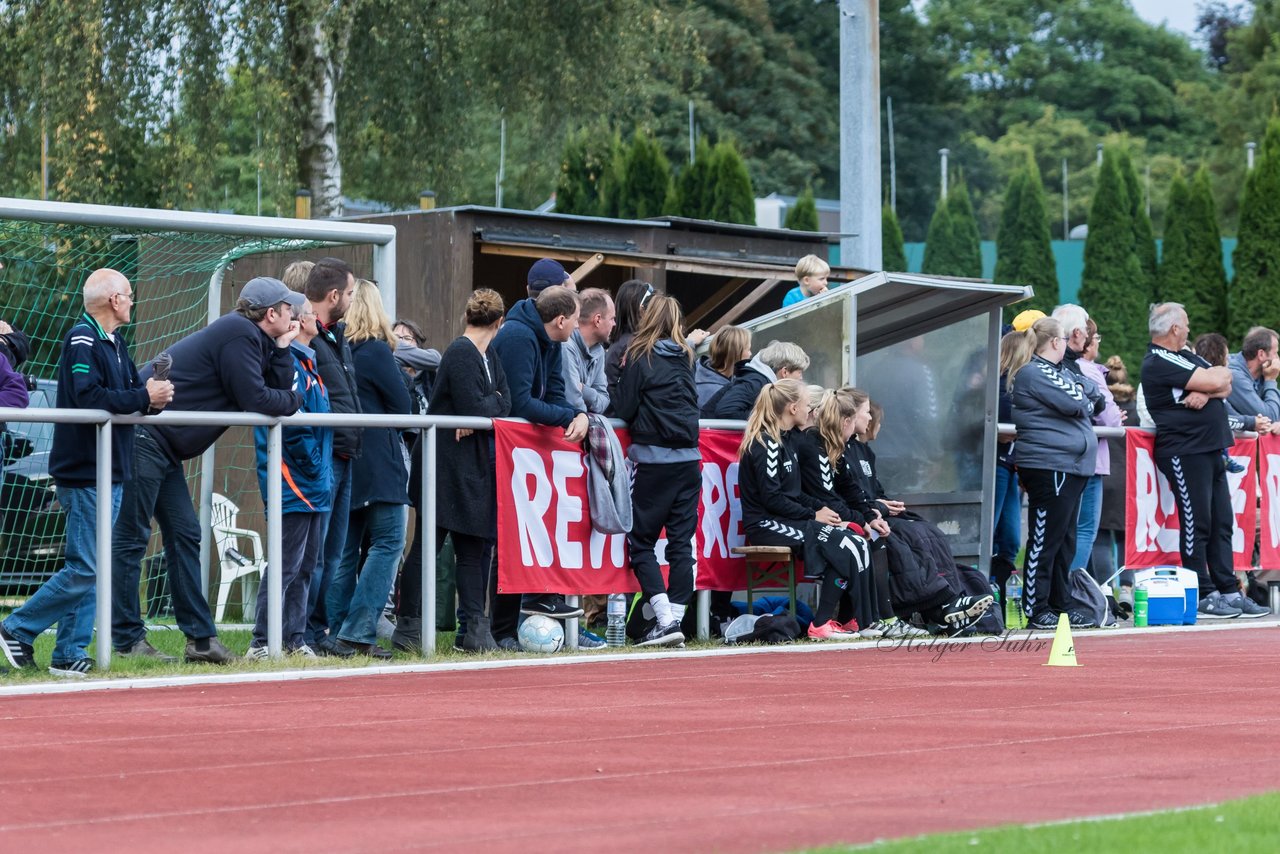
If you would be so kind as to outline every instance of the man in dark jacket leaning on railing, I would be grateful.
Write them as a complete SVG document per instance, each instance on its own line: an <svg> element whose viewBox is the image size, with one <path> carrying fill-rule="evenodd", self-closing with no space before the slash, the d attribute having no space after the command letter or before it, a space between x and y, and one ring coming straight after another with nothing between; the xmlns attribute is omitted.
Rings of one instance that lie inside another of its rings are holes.
<svg viewBox="0 0 1280 854"><path fill-rule="evenodd" d="M190 662L226 663L237 658L220 643L199 578L200 527L183 472L183 461L200 456L222 435L227 426L176 426L149 424L135 429L134 475L125 485L118 523L113 534L113 644L118 654L170 659L148 643L139 605L138 588L141 561L149 541L153 516L159 522L165 546L165 560L176 620L187 638L184 658ZM293 390L294 366L289 347L300 327L294 315L305 299L274 278L258 277L245 284L234 311L171 346L166 352L173 359L169 376L175 390L170 408L177 411L254 412L270 416L292 415L302 404L301 396ZM153 369L150 365L140 373L145 381Z"/></svg>

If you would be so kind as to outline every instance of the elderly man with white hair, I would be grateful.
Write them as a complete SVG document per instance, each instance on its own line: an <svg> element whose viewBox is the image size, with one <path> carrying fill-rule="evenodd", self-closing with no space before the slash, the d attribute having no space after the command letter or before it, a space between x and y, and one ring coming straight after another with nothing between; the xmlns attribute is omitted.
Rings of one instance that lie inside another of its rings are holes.
<svg viewBox="0 0 1280 854"><path fill-rule="evenodd" d="M1232 392L1231 370L1224 366L1214 367L1186 347L1189 334L1187 313L1180 303L1163 303L1152 307L1149 319L1151 342L1141 368L1141 383L1147 407L1156 426L1155 461L1158 469L1166 476L1174 494L1181 528L1179 543L1183 566L1198 572L1200 593L1198 616L1211 620L1263 616L1269 612L1242 595L1233 568L1232 538L1234 517L1222 449L1233 443L1224 401Z"/></svg>

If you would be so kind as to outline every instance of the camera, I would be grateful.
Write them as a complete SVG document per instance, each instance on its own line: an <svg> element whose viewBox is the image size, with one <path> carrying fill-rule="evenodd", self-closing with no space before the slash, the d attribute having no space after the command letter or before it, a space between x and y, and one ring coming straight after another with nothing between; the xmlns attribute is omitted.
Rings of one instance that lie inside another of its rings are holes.
<svg viewBox="0 0 1280 854"><path fill-rule="evenodd" d="M36 391L38 387L38 381L36 377L32 375L24 374L23 377L27 390L30 392Z"/></svg>

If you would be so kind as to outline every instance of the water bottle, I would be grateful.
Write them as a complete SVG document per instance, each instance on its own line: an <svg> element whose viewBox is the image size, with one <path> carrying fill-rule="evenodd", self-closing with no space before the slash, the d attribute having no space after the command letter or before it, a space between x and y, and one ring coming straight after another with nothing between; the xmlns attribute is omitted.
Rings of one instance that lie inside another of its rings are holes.
<svg viewBox="0 0 1280 854"><path fill-rule="evenodd" d="M1023 603L1023 586L1020 574L1015 571L1010 574L1005 586L1005 612L1007 628L1022 628L1024 624Z"/></svg>
<svg viewBox="0 0 1280 854"><path fill-rule="evenodd" d="M1149 591L1144 587L1137 587L1134 591L1134 614L1133 619L1135 627L1144 627L1148 626L1149 616Z"/></svg>
<svg viewBox="0 0 1280 854"><path fill-rule="evenodd" d="M626 642L626 595L621 593L609 594L607 601L607 617L606 644L611 647L623 647Z"/></svg>

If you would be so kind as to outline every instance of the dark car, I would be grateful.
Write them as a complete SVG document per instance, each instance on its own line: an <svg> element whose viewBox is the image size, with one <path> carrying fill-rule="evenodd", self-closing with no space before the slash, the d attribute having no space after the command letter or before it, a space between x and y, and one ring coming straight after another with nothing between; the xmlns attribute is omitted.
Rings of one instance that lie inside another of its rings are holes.
<svg viewBox="0 0 1280 854"><path fill-rule="evenodd" d="M0 481L0 596L28 596L63 565L65 546L65 513L57 502L54 482L47 471L53 436L53 423L24 423L12 422L0 440L0 448L4 452L3 477ZM56 381L37 380L35 389L30 392L30 407L51 408L56 406Z"/></svg>

